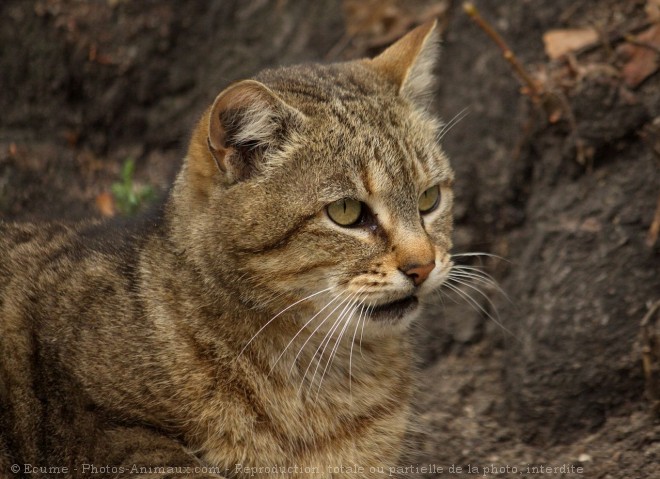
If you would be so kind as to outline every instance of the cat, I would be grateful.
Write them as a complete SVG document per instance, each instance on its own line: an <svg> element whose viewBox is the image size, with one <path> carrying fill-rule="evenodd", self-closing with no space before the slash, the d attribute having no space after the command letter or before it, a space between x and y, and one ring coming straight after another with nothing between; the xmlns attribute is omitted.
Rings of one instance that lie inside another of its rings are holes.
<svg viewBox="0 0 660 479"><path fill-rule="evenodd" d="M441 124L428 111L438 47L435 21L414 29L375 58L332 64L283 67L260 72L255 78L232 83L218 95L194 129L184 164L161 211L136 225L125 226L116 237L105 224L0 224L0 477L77 476L114 477L264 477L379 478L400 460L411 413L410 402L414 387L409 326L450 273L453 171L436 140Z"/></svg>

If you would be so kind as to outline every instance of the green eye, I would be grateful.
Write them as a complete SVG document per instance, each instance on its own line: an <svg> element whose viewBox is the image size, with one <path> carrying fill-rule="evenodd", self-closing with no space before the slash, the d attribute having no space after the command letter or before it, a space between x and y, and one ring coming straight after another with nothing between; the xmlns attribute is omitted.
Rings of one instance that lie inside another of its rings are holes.
<svg viewBox="0 0 660 479"><path fill-rule="evenodd" d="M428 213L435 209L438 206L440 198L440 190L438 185L429 188L423 192L419 199L418 205L420 213Z"/></svg>
<svg viewBox="0 0 660 479"><path fill-rule="evenodd" d="M343 198L343 199L330 203L327 207L327 214L336 224L343 226L350 226L358 222L362 215L362 210L363 206L361 202L350 198Z"/></svg>

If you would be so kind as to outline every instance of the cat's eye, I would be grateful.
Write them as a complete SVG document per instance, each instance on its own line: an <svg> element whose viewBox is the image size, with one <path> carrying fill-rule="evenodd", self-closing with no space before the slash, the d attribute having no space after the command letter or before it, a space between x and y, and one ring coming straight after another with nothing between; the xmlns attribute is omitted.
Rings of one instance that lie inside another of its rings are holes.
<svg viewBox="0 0 660 479"><path fill-rule="evenodd" d="M363 208L363 204L359 201L349 198L344 198L331 203L327 207L327 214L334 222L341 226L351 226L357 223L361 219Z"/></svg>
<svg viewBox="0 0 660 479"><path fill-rule="evenodd" d="M423 192L419 199L418 204L419 211L424 214L433 211L438 205L440 201L440 189L438 185L429 188Z"/></svg>

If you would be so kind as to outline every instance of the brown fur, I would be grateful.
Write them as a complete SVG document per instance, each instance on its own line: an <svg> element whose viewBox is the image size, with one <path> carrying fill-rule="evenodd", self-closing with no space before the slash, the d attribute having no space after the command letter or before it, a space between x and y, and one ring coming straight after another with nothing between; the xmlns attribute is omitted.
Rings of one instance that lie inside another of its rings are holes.
<svg viewBox="0 0 660 479"><path fill-rule="evenodd" d="M91 474L90 466L123 468L97 471L99 476L128 476L132 466L152 468L146 477L249 477L235 466L318 467L321 473L301 477L381 477L370 469L396 465L408 423L413 385L406 327L418 310L402 320L381 321L367 315L367 306L386 303L414 293L423 301L442 283L450 267L452 171L435 141L438 126L422 102L435 52L432 23L413 31L376 59L339 64L290 67L263 72L253 80L236 83L221 93L196 126L184 164L162 212L135 225L117 225L115 238L106 225L0 225L0 477L14 477L7 469L11 464L68 467L70 475ZM374 213L363 226L345 228L332 223L324 206L346 196L365 202ZM434 213L421 217L416 204L421 192L440 183L443 201ZM422 286L416 287L401 269L435 260L436 266ZM327 467L362 466L362 472L331 473ZM177 466L208 469L169 471L164 468ZM255 477L290 477L263 473Z"/></svg>

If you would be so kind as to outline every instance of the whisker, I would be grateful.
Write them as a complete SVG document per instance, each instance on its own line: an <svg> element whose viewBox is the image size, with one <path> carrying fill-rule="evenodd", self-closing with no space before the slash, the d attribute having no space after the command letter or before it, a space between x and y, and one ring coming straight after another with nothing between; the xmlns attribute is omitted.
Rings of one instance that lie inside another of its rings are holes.
<svg viewBox="0 0 660 479"><path fill-rule="evenodd" d="M315 314L302 326L290 340L278 356L273 364L270 369L269 374L270 375L279 361L286 352L291 345L304 329L322 312L340 297L340 295L337 295L331 300ZM293 364L289 373L290 374L293 367ZM295 366L295 359L294 364Z"/></svg>
<svg viewBox="0 0 660 479"><path fill-rule="evenodd" d="M272 373L275 366L291 345L295 340L315 318L316 318L327 308L338 299L341 297L341 293L336 296L318 311L308 320L303 325L296 333L287 344L283 350L277 358L271 369L269 374ZM331 314L343 304L345 300L344 300L333 309L320 324L314 331L312 334L313 335L316 331L328 318ZM296 356L292 365L290 369L289 374L291 374L296 361L300 352L300 350L297 356ZM311 338L311 335L303 345L303 348Z"/></svg>
<svg viewBox="0 0 660 479"><path fill-rule="evenodd" d="M460 264L456 264L451 267L450 273L452 269L453 270L465 272L473 272L491 280L491 281L496 282L493 276L488 273L480 267Z"/></svg>
<svg viewBox="0 0 660 479"><path fill-rule="evenodd" d="M331 311L326 316L312 332L308 337L300 348L292 363L289 374L290 372L290 375L297 362L300 355L305 347L311 339L321 327L341 305L350 300L352 296L348 296L350 297L344 299ZM317 348L302 376L301 383L300 387L298 391L300 393L305 379L311 365L319 349ZM299 332L303 330L313 319L319 315L321 311L317 312L313 318L309 320L303 328ZM343 293L340 293L339 297Z"/></svg>
<svg viewBox="0 0 660 479"><path fill-rule="evenodd" d="M490 318L492 316L475 300L470 295L463 291L455 285L447 281L442 285L448 288L455 293L460 297L466 300L466 301L472 308Z"/></svg>
<svg viewBox="0 0 660 479"><path fill-rule="evenodd" d="M246 349L259 334L270 324L277 318L290 309L297 305L318 295L333 289L330 287L319 291L301 299L288 306L274 316L261 327L244 346L239 353L236 359L240 358L243 353Z"/></svg>
<svg viewBox="0 0 660 479"><path fill-rule="evenodd" d="M472 279L482 284L493 287L496 287L497 285L494 280L486 276L483 276L473 272L456 269L456 270L450 272L448 277L459 277L467 279Z"/></svg>
<svg viewBox="0 0 660 479"><path fill-rule="evenodd" d="M459 278L454 277L452 278L448 278L448 280L467 287L475 291L485 299L488 303L499 319L499 316L495 305L487 294L477 287Z"/></svg>
<svg viewBox="0 0 660 479"><path fill-rule="evenodd" d="M360 291L356 292L349 296L350 299L333 324L332 328L327 332L318 348L317 349L313 357L314 358L323 345L323 349L321 352L311 380L309 384L309 388L313 387L313 382L320 366L322 359L334 333L341 323L341 322L347 311L351 308L355 298L358 296ZM323 373L324 375L327 368L327 362Z"/></svg>
<svg viewBox="0 0 660 479"><path fill-rule="evenodd" d="M370 308L373 312L373 308L372 304L374 303L369 303L362 323L361 330L359 346L361 357L365 357L363 356L362 347L362 343L364 331L364 327L368 317L371 313Z"/></svg>
<svg viewBox="0 0 660 479"><path fill-rule="evenodd" d="M352 399L352 358L355 341L356 337L364 311L365 306L362 302L359 307L360 311L358 318L355 324L355 329L351 340L351 344L349 356L349 393Z"/></svg>
<svg viewBox="0 0 660 479"><path fill-rule="evenodd" d="M451 269L448 276L457 276L459 272L464 279L469 278L491 286L497 290L509 303L513 304L513 302L506 292L500 286L497 280L487 272L480 267L471 265L455 264ZM495 254L476 251L478 252L472 252L458 253L451 255L453 258L468 257L486 257L498 259L503 261L510 262L509 260L501 256Z"/></svg>
<svg viewBox="0 0 660 479"><path fill-rule="evenodd" d="M313 360L318 355L315 368L311 380L309 381L308 394L312 390L315 378L320 367L327 348L336 329L340 326L342 317L344 310L340 314L335 320L332 327L327 331L321 343L315 352L312 358ZM314 402L316 403L318 399L318 391ZM310 366L312 362L310 359ZM322 345L323 349L321 350Z"/></svg>
<svg viewBox="0 0 660 479"><path fill-rule="evenodd" d="M436 141L440 142L443 138L449 131L469 114L469 109L470 108L466 107L456 114L450 121L446 123L436 135Z"/></svg>
<svg viewBox="0 0 660 479"><path fill-rule="evenodd" d="M349 316L344 315L344 325L341 330L333 348L330 353L320 380L317 392L317 398L320 391L322 383L328 369L332 364L337 353L340 343L351 320L356 310L354 307L359 301L359 294L363 287L356 294L355 298L352 302L349 310L350 312Z"/></svg>
<svg viewBox="0 0 660 479"><path fill-rule="evenodd" d="M520 343L522 344L522 342L514 333L504 326L501 322L496 319L474 299L471 295L452 284L448 280L444 283L444 287L445 286L457 294L465 299L476 311L480 312L497 324L501 328Z"/></svg>
<svg viewBox="0 0 660 479"><path fill-rule="evenodd" d="M325 347L319 356L322 346L327 343L333 332L339 324L339 317L335 319L329 330L325 332L324 336L316 350L314 352L309 361L308 365L303 374L301 379L301 383L299 388L299 392L301 391L308 373L313 363L315 363L316 367L308 388L308 395L311 390L316 373L320 365ZM331 312L316 329L312 333L309 337L313 336L320 327L332 314ZM299 352L302 352L302 347Z"/></svg>
<svg viewBox="0 0 660 479"><path fill-rule="evenodd" d="M493 288L511 303L514 304L510 298L507 294L492 277L484 273L479 270L473 271L463 271L462 269L458 269L455 271L450 271L448 278L461 278L465 280L473 280L480 283ZM485 275L479 274L481 273Z"/></svg>
<svg viewBox="0 0 660 479"><path fill-rule="evenodd" d="M481 257L481 256L494 258L497 259L510 263L511 261L506 258L503 257L495 254L483 252L469 252L465 253L461 253L453 254L451 256L452 258L457 257Z"/></svg>

